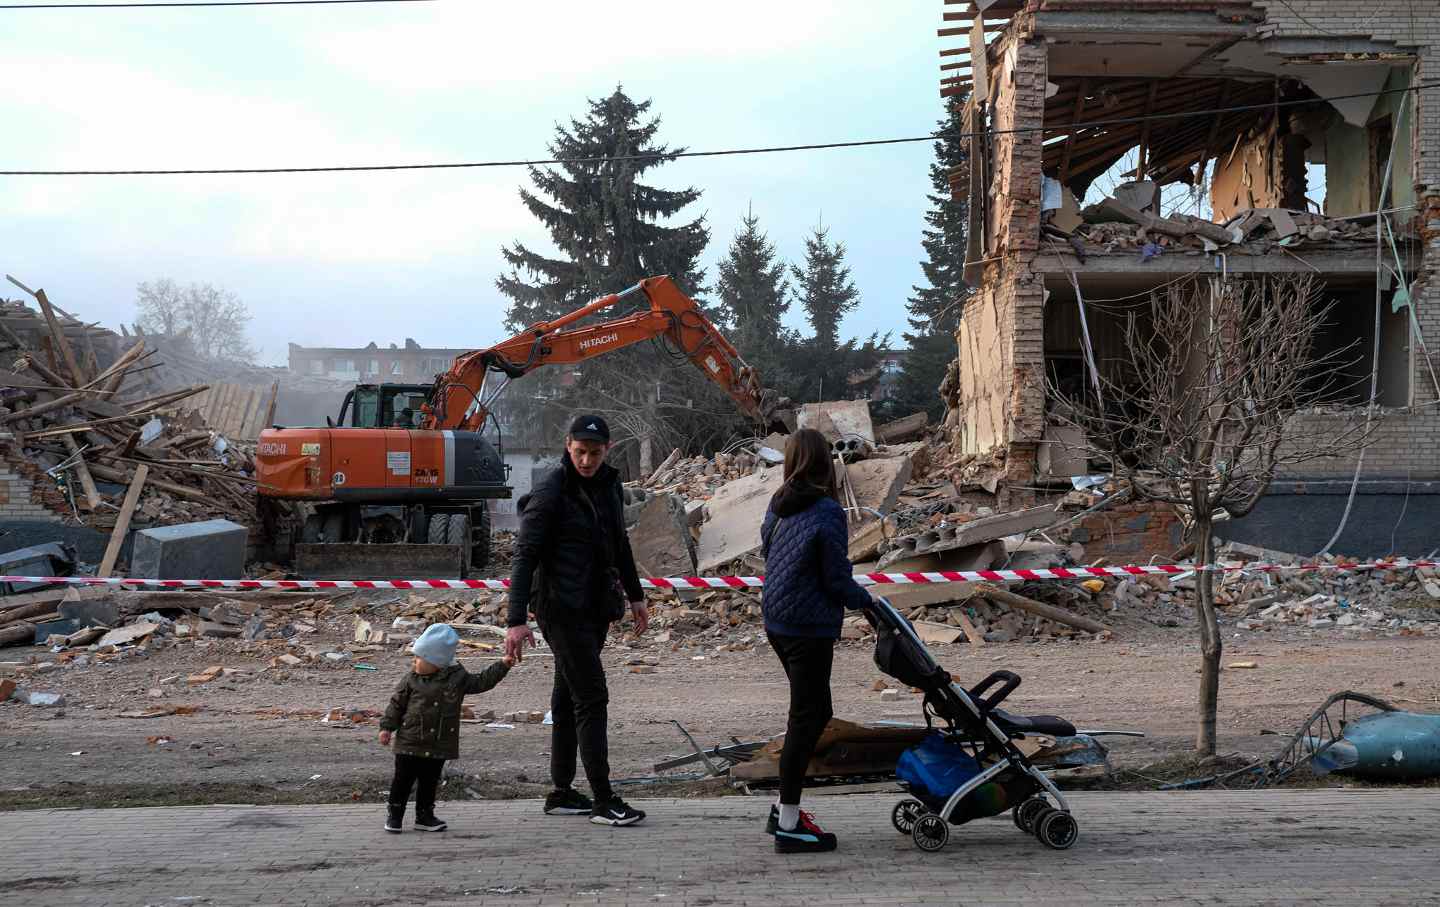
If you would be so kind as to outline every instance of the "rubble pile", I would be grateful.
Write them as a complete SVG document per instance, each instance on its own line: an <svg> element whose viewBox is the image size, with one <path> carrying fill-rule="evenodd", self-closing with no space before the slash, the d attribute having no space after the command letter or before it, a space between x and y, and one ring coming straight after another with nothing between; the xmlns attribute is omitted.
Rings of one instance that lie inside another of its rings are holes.
<svg viewBox="0 0 1440 907"><path fill-rule="evenodd" d="M678 448L645 481L638 483L640 487L658 494L678 494L687 501L709 499L717 488L729 482L752 474L776 463L762 458L759 451L764 442L751 442L733 452L720 452L709 458L702 456L682 457ZM783 462L783 454L778 461Z"/></svg>
<svg viewBox="0 0 1440 907"><path fill-rule="evenodd" d="M1333 569L1308 571L1248 573L1236 570L1218 574L1214 594L1222 622L1242 631L1300 630L1350 634L1370 632L1404 636L1426 635L1440 631L1440 574L1431 569L1399 567L1373 570ZM1164 616L1154 622L1171 627L1194 620L1193 601L1195 581L1193 574L1179 577L1147 576L1108 584L1103 599L1109 609ZM1252 563L1295 565L1312 562L1293 555L1232 543L1219 550L1219 565L1234 569ZM1352 561L1328 555L1315 563L1333 568Z"/></svg>
<svg viewBox="0 0 1440 907"><path fill-rule="evenodd" d="M1074 210L1068 196L1063 207L1049 211L1044 227L1048 235L1065 240L1082 260L1088 255L1138 250L1146 260L1170 251L1210 252L1228 246L1243 246L1246 252L1253 254L1296 250L1309 245L1340 251L1373 243L1373 215L1338 219L1304 211L1278 208L1241 209L1222 224L1187 215L1160 216L1157 192L1151 182L1122 184L1115 198L1108 198L1081 211Z"/></svg>
<svg viewBox="0 0 1440 907"><path fill-rule="evenodd" d="M155 392L148 372L160 365L145 338L126 338L105 366L98 350L116 346L114 333L102 332L49 304L42 291L35 291L40 313L16 301L0 305L0 309L0 458L10 472L29 482L34 503L55 514L98 529L112 529L126 508L126 493L143 465L146 477L125 519L142 526L221 518L250 523L255 512L253 451L214 432L184 403L209 389L205 383Z"/></svg>
<svg viewBox="0 0 1440 907"><path fill-rule="evenodd" d="M1373 243L1373 229L1368 229L1357 221L1332 218L1297 211L1285 212L1286 216L1280 223L1263 211L1245 211L1219 227L1229 232L1233 227L1244 238L1236 241L1253 245L1258 252L1275 245L1295 250L1307 244L1329 244L1336 248L1345 248L1347 244ZM1085 243L1087 251L1111 252L1120 249L1140 249L1152 242L1162 249L1174 247L1200 250L1205 248L1206 237L1197 231L1181 237L1158 234L1148 227L1123 221L1086 223L1071 234ZM1170 219L1180 225L1187 221Z"/></svg>

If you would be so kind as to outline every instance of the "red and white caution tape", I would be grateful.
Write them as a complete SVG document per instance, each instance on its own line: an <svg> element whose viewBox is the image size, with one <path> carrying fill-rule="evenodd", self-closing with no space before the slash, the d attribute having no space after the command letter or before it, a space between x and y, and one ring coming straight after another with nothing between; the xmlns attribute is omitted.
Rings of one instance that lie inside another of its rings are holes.
<svg viewBox="0 0 1440 907"><path fill-rule="evenodd" d="M508 590L510 580L494 579L339 580L226 580L10 576L0 574L0 583L23 584L60 584L84 586L246 589L471 589ZM855 574L857 583L876 586L962 582L1013 582L1188 574L1197 571L1194 566L1168 565L1085 567L1009 570L953 571ZM1272 564L1251 564L1240 566L1213 566L1207 569L1216 572L1281 572L1387 570L1440 567L1439 561L1397 559L1350 563L1288 565ZM652 589L759 588L765 583L762 576L642 578L641 586Z"/></svg>

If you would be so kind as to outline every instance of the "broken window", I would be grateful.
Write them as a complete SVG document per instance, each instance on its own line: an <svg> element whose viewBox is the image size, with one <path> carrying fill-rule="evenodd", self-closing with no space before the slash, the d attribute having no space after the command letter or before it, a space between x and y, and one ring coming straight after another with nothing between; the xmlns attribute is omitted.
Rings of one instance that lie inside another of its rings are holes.
<svg viewBox="0 0 1440 907"><path fill-rule="evenodd" d="M1310 389L1319 404L1363 406L1369 402L1376 344L1375 317L1376 295L1372 280L1357 284L1333 280L1325 286L1322 303L1330 306L1327 318L1315 337L1315 359L1332 363L1336 371L1328 377L1317 374L1311 380ZM1392 290L1382 294L1379 345L1380 366L1376 380L1377 405L1388 407L1410 406L1412 372L1410 321L1408 307L1394 311Z"/></svg>
<svg viewBox="0 0 1440 907"><path fill-rule="evenodd" d="M1133 318L1136 331L1147 332L1150 319L1149 294L1176 277L1172 274L1086 274L1080 286L1086 301L1084 324L1067 274L1046 275L1047 297L1044 318L1044 344L1047 384L1063 398L1094 404L1094 391L1085 348L1087 328L1095 366L1103 382L1124 385L1132 380L1125 331ZM1373 278L1339 277L1327 281L1316 305L1329 306L1327 318L1315 337L1314 356L1318 364L1307 388L1317 405L1364 406L1369 401L1375 345L1375 287ZM1377 403L1390 408L1410 405L1413 371L1409 308L1392 309L1393 291L1386 290L1382 300Z"/></svg>

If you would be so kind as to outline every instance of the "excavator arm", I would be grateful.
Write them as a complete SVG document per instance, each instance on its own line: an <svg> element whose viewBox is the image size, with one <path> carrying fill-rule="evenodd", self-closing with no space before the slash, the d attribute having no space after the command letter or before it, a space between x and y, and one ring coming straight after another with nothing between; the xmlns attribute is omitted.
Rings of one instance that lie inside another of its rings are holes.
<svg viewBox="0 0 1440 907"><path fill-rule="evenodd" d="M486 378L493 373L503 376L500 385L546 365L579 363L646 340L663 338L724 390L744 413L768 429L777 421L777 410L783 401L761 385L758 374L744 362L735 348L702 313L697 303L682 292L668 276L651 277L620 293L608 295L555 320L536 324L498 345L458 356L449 371L437 378L431 404L426 408L422 428L479 431L488 417L488 405L499 392L486 388ZM581 320L630 301L639 302L642 297L649 307L607 321L577 326Z"/></svg>

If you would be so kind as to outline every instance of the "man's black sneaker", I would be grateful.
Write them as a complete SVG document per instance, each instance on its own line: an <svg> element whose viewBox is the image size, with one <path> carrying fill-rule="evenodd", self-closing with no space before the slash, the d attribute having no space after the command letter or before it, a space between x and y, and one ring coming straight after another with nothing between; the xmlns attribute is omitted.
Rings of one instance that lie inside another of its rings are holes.
<svg viewBox="0 0 1440 907"><path fill-rule="evenodd" d="M800 820L792 831L777 827L775 834L775 850L779 853L812 853L834 851L838 845L836 835L822 831L808 813L802 812Z"/></svg>
<svg viewBox="0 0 1440 907"><path fill-rule="evenodd" d="M403 825L404 807L387 806L387 819L384 827L387 832L394 833L401 833L403 830Z"/></svg>
<svg viewBox="0 0 1440 907"><path fill-rule="evenodd" d="M415 830L429 832L442 832L447 830L448 826L445 822L432 815L424 817L417 817L414 824Z"/></svg>
<svg viewBox="0 0 1440 907"><path fill-rule="evenodd" d="M779 814L778 806L772 805L768 815L765 827L766 834L774 836L778 830Z"/></svg>
<svg viewBox="0 0 1440 907"><path fill-rule="evenodd" d="M545 799L544 812L548 815L571 816L591 814L594 806L591 799L572 788L552 791Z"/></svg>
<svg viewBox="0 0 1440 907"><path fill-rule="evenodd" d="M614 826L628 826L636 824L643 820L646 814L642 811L633 809L617 796L608 800L597 802L591 812L591 823Z"/></svg>

